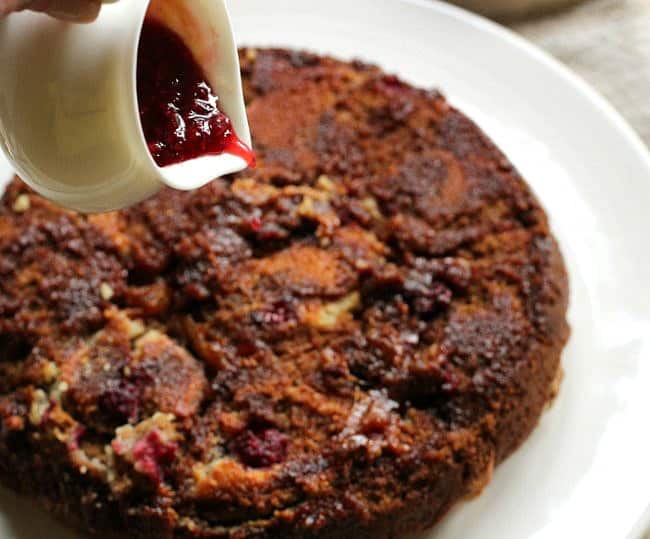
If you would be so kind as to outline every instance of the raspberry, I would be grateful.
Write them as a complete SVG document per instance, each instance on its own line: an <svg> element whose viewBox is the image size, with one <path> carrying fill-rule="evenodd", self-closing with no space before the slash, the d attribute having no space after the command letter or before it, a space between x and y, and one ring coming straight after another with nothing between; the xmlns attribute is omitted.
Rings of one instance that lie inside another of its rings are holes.
<svg viewBox="0 0 650 539"><path fill-rule="evenodd" d="M161 468L172 463L178 447L177 443L165 441L157 430L152 430L142 439L137 442L133 448L133 456L135 459L135 469L148 476L158 484L162 479L162 473Z"/></svg>
<svg viewBox="0 0 650 539"><path fill-rule="evenodd" d="M282 462L286 458L289 442L289 440L287 436L275 429L266 429L256 433L251 430L245 431L236 438L234 440L231 448L237 455L243 463L250 467L257 468L269 467Z"/></svg>
<svg viewBox="0 0 650 539"><path fill-rule="evenodd" d="M102 412L120 422L124 421L133 422L137 420L140 409L140 401L138 389L135 384L125 380L120 380L118 383L107 389L102 392L99 398L99 407Z"/></svg>

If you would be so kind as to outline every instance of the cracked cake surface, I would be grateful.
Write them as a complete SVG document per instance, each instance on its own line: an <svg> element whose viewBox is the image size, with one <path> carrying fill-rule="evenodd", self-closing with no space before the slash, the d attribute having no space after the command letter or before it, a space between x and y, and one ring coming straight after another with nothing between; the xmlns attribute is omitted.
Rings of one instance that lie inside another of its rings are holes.
<svg viewBox="0 0 650 539"><path fill-rule="evenodd" d="M495 467L528 436L557 387L561 351L567 338L567 276L543 209L510 163L468 118L450 106L438 92L417 89L373 66L292 51L243 49L240 54L247 106L259 166L192 192L166 191L132 208L107 214L85 216L57 208L14 179L0 205L0 481L19 492L34 497L65 522L87 533L146 539L391 538L432 525L458 500L479 493Z"/></svg>

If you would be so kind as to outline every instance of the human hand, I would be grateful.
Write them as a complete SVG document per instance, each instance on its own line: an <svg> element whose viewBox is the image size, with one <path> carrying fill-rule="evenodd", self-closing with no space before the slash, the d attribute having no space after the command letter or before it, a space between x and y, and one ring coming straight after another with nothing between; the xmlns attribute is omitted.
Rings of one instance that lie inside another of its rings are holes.
<svg viewBox="0 0 650 539"><path fill-rule="evenodd" d="M76 22L90 22L96 18L101 6L101 0L0 0L0 18L5 16L14 11L26 9L45 12L53 16L64 20Z"/></svg>

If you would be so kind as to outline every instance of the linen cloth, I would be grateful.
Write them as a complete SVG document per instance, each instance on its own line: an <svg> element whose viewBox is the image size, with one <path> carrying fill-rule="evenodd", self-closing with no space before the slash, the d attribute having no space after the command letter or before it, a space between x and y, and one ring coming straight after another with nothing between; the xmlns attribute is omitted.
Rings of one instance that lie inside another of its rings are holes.
<svg viewBox="0 0 650 539"><path fill-rule="evenodd" d="M542 48L570 67L605 96L639 133L646 143L650 146L650 0L591 0L581 5L542 17L511 24L511 28Z"/></svg>

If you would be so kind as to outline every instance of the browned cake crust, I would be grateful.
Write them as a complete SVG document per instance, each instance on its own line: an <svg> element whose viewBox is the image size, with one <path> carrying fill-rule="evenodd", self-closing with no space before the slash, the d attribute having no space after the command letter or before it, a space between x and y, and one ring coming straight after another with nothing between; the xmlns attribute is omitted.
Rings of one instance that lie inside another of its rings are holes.
<svg viewBox="0 0 650 539"><path fill-rule="evenodd" d="M440 93L416 89L374 67L281 50L245 50L242 55L245 90L258 159L257 168L188 193L167 190L136 208L88 217L60 210L14 180L3 198L0 215L0 477L9 487L40 499L50 511L77 528L133 538L390 538L432 525L457 500L480 491L492 469L526 438L552 394L566 335L567 278L543 210L510 163L470 120L448 105Z"/></svg>

